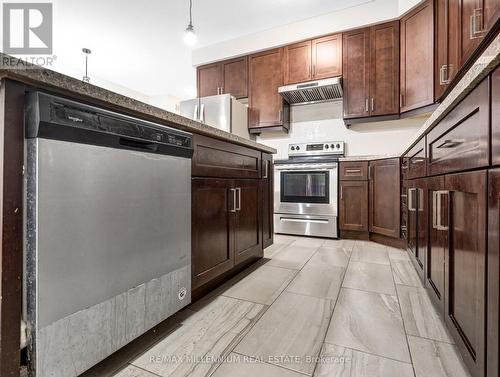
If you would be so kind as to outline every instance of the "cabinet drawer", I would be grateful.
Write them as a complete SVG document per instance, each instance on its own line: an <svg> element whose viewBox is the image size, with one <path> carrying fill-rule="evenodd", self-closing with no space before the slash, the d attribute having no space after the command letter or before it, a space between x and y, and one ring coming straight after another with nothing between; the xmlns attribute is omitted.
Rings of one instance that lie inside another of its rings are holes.
<svg viewBox="0 0 500 377"><path fill-rule="evenodd" d="M192 162L192 175L200 177L242 178L260 178L261 174L261 152L259 151L211 138L195 134L193 135L194 147L194 152Z"/></svg>
<svg viewBox="0 0 500 377"><path fill-rule="evenodd" d="M425 136L407 153L404 159L405 163L404 168L406 171L405 178L409 179L423 177L426 175L426 159L425 146L426 148Z"/></svg>
<svg viewBox="0 0 500 377"><path fill-rule="evenodd" d="M444 118L427 136L428 166L428 173L432 175L488 166L489 160L489 79L486 79L475 89Z"/></svg>
<svg viewBox="0 0 500 377"><path fill-rule="evenodd" d="M368 180L368 161L356 161L354 162L340 162L340 180Z"/></svg>

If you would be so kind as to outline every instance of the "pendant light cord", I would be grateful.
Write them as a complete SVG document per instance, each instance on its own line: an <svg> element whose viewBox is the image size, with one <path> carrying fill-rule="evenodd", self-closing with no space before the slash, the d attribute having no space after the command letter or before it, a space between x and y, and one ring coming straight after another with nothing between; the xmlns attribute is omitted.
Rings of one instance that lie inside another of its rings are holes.
<svg viewBox="0 0 500 377"><path fill-rule="evenodd" d="M190 3L189 9L189 11L190 23L188 24L192 25L192 0L189 0L189 5Z"/></svg>

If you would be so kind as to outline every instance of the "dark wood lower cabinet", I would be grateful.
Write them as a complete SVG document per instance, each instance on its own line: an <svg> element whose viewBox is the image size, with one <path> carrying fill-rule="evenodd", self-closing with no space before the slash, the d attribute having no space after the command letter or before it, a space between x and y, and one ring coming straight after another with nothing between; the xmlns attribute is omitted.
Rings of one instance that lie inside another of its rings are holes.
<svg viewBox="0 0 500 377"><path fill-rule="evenodd" d="M369 216L370 232L371 232L394 238L399 238L400 230L400 158L370 161L369 166L369 177L370 181L369 192Z"/></svg>
<svg viewBox="0 0 500 377"><path fill-rule="evenodd" d="M233 180L205 178L194 178L192 182L192 288L195 289L232 268L234 264L234 244L231 222L231 207L233 198L231 189Z"/></svg>
<svg viewBox="0 0 500 377"><path fill-rule="evenodd" d="M449 237L445 276L445 285L447 293L445 299L445 321L467 366L474 377L483 376L485 371L485 357L486 259L487 203L487 171L481 171L449 175L445 177L445 189L448 193L449 199L448 223L443 224L448 230Z"/></svg>
<svg viewBox="0 0 500 377"><path fill-rule="evenodd" d="M425 263L427 254L428 236L427 232L428 226L428 198L424 179L415 179L417 180L406 181L405 184L407 199L407 248L410 253L411 259L422 281L424 277Z"/></svg>
<svg viewBox="0 0 500 377"><path fill-rule="evenodd" d="M339 221L341 230L352 231L368 231L368 181L340 181L340 192Z"/></svg>
<svg viewBox="0 0 500 377"><path fill-rule="evenodd" d="M274 230L273 221L274 199L274 191L273 170L272 155L262 153L262 178L261 182L262 186L262 240L264 249L273 244Z"/></svg>
<svg viewBox="0 0 500 377"><path fill-rule="evenodd" d="M231 230L234 238L234 264L238 264L253 256L262 256L262 224L261 217L262 209L260 205L262 196L260 192L262 188L259 180L234 180L232 190L236 190L236 212L232 212L232 218L233 222Z"/></svg>
<svg viewBox="0 0 500 377"><path fill-rule="evenodd" d="M252 257L261 257L263 253L262 244L262 185L260 180L241 179L193 178L192 183L192 288L195 289L211 281L241 263Z"/></svg>
<svg viewBox="0 0 500 377"><path fill-rule="evenodd" d="M426 185L426 189L429 205L429 240L426 263L425 274L425 286L434 305L440 314L444 317L445 301L445 267L448 244L448 232L447 225L448 219L444 215L448 213L448 205L446 193L444 189L445 180L443 175L439 177L433 177L425 179Z"/></svg>
<svg viewBox="0 0 500 377"><path fill-rule="evenodd" d="M488 189L488 248L487 287L487 324L486 328L487 336L487 355L486 359L487 367L487 377L497 377L500 375L499 364L499 343L500 313L499 309L500 293L500 279L499 275L500 271L499 259L500 251L500 169L497 169L489 171Z"/></svg>

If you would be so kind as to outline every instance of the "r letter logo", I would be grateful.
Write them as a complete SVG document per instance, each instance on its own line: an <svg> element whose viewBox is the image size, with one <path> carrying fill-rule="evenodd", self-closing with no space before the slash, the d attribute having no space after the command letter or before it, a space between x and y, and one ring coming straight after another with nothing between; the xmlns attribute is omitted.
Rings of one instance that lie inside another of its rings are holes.
<svg viewBox="0 0 500 377"><path fill-rule="evenodd" d="M3 52L9 54L52 54L52 22L53 12L52 3L3 3Z"/></svg>

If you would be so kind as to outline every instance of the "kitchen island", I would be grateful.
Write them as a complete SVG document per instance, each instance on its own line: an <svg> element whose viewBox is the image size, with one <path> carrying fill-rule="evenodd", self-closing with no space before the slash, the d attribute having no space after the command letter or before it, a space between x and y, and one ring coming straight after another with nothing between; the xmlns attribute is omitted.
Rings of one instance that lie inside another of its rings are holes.
<svg viewBox="0 0 500 377"><path fill-rule="evenodd" d="M26 93L40 91L142 120L192 133L194 150L191 169L192 173L192 241L192 279L193 297L197 297L235 274L262 257L264 248L272 243L272 179L270 175L274 149L124 96L41 67L26 66L8 56L0 54L0 128L2 152L2 186L0 200L2 224L1 286L0 317L0 375L5 376L19 376L20 346L19 333L23 303L24 197L23 191L25 164L25 131L24 122Z"/></svg>

